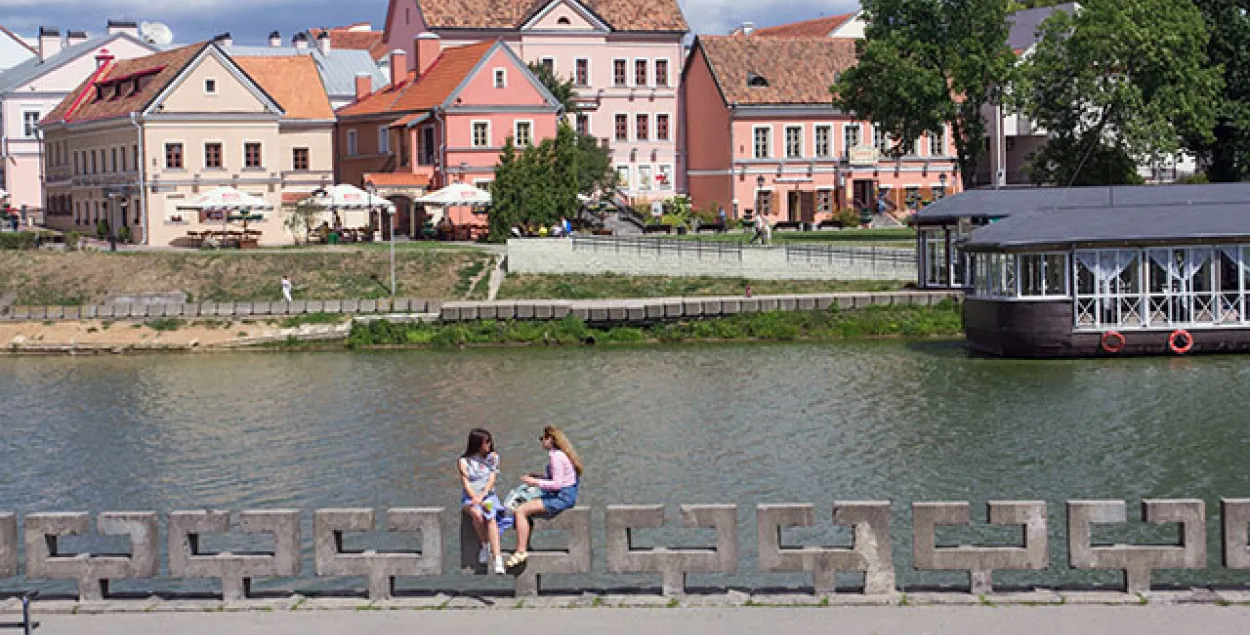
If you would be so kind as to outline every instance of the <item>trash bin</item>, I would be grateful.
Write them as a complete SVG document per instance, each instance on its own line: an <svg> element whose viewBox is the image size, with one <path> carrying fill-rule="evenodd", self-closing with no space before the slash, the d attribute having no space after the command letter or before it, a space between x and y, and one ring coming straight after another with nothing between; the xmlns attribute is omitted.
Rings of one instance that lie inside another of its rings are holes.
<svg viewBox="0 0 1250 635"><path fill-rule="evenodd" d="M339 245L339 234L336 232L330 232L328 238L328 243L331 245Z"/></svg>

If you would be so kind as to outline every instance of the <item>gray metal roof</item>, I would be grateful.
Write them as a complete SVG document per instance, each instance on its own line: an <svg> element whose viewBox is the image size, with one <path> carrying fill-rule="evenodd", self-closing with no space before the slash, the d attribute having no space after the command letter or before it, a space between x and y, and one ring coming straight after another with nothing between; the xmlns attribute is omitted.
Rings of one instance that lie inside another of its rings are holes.
<svg viewBox="0 0 1250 635"><path fill-rule="evenodd" d="M1039 245L1175 243L1191 243L1246 238L1250 237L1250 203L1242 202L1156 204L1139 202L1108 207L1071 207L1014 215L975 230L964 246L973 249L1007 249Z"/></svg>
<svg viewBox="0 0 1250 635"><path fill-rule="evenodd" d="M0 73L0 94L6 93L18 88L90 52L101 45L105 45L120 38L124 38L149 49L154 53L161 50L126 33L97 36L64 48L44 61L36 56Z"/></svg>
<svg viewBox="0 0 1250 635"><path fill-rule="evenodd" d="M1047 7L1017 11L1008 18L1011 24L1007 44L1013 50L1027 50L1039 41L1038 29L1043 21L1058 11L1073 13L1080 7L1074 2Z"/></svg>
<svg viewBox="0 0 1250 635"><path fill-rule="evenodd" d="M372 79L372 90L378 90L387 85L389 80L378 68L368 51L345 49L331 49L328 54L323 53L313 45L303 49L287 46L276 47L264 46L246 46L235 45L223 48L231 56L256 57L308 55L312 57L318 69L328 96L355 96L355 79L358 73L369 73Z"/></svg>
<svg viewBox="0 0 1250 635"><path fill-rule="evenodd" d="M945 198L926 207L917 216L918 223L924 225L954 223L962 217L981 220L1007 217L1022 213L1068 208L1113 207L1140 205L1176 205L1230 203L1250 204L1250 183L1222 183L1195 185L1157 185L1098 187L977 189Z"/></svg>

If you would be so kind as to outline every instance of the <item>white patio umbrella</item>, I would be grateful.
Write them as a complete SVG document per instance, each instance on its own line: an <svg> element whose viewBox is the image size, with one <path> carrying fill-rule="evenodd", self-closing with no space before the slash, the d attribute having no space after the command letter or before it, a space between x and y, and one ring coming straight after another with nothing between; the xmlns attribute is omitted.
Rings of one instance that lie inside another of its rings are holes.
<svg viewBox="0 0 1250 635"><path fill-rule="evenodd" d="M472 185L457 183L443 188L427 195L417 200L418 203L446 206L480 206L489 205L492 201L490 193Z"/></svg>
<svg viewBox="0 0 1250 635"><path fill-rule="evenodd" d="M257 212L272 210L274 205L261 198L228 186L222 186L204 192L195 200L178 206L178 209L187 209L212 212L222 212L222 226L224 232L232 211L240 213L245 229L247 221L264 217Z"/></svg>
<svg viewBox="0 0 1250 635"><path fill-rule="evenodd" d="M349 184L339 184L326 189L322 192L305 200L330 212L343 211L342 221L346 226L364 226L369 224L369 218L373 210L395 212L395 206L391 201L375 195Z"/></svg>

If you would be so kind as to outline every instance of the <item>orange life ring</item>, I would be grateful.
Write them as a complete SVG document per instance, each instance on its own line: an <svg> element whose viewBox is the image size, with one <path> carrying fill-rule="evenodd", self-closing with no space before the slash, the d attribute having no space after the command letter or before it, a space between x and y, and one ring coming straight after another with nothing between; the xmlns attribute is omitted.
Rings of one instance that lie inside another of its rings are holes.
<svg viewBox="0 0 1250 635"><path fill-rule="evenodd" d="M1119 353L1124 350L1126 339L1122 334L1116 331L1107 331L1102 336L1100 343L1102 349L1106 352L1112 354Z"/></svg>
<svg viewBox="0 0 1250 635"><path fill-rule="evenodd" d="M1194 344L1194 338L1189 332L1183 329L1177 329L1170 334L1168 340L1168 346L1171 351L1178 355L1183 355L1189 352L1192 348ZM1183 337L1184 344L1181 345L1177 343L1178 337Z"/></svg>

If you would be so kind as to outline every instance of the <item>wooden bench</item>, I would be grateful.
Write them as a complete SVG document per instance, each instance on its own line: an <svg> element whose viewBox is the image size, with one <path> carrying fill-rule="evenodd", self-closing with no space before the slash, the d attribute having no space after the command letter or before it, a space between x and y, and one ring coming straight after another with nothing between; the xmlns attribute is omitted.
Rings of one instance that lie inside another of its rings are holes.
<svg viewBox="0 0 1250 635"><path fill-rule="evenodd" d="M710 231L716 233L721 233L725 231L725 225L722 223L707 223L703 224L700 224L696 230L696 233L701 233L705 231Z"/></svg>
<svg viewBox="0 0 1250 635"><path fill-rule="evenodd" d="M643 226L643 234L658 233L664 233L666 234L671 233L672 226L668 224L654 224L650 225Z"/></svg>
<svg viewBox="0 0 1250 635"><path fill-rule="evenodd" d="M614 235L614 230L607 228L597 228L592 230L592 234L598 236L610 236Z"/></svg>
<svg viewBox="0 0 1250 635"><path fill-rule="evenodd" d="M837 220L824 220L819 223L817 228L821 230L828 229L842 229L844 226L842 222Z"/></svg>
<svg viewBox="0 0 1250 635"><path fill-rule="evenodd" d="M774 231L780 232L789 230L794 231L802 231L804 223L797 221L782 221L777 223L773 227Z"/></svg>

